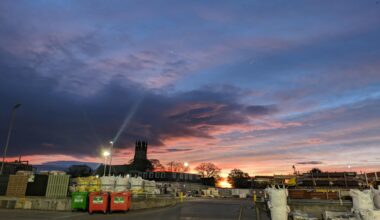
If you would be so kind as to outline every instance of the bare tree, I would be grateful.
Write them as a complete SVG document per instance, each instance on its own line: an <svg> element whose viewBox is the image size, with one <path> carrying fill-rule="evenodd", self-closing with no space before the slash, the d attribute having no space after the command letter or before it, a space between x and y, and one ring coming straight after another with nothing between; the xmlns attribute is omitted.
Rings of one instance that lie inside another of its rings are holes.
<svg viewBox="0 0 380 220"><path fill-rule="evenodd" d="M150 159L151 164L152 164L154 172L155 171L164 171L165 169L165 168L160 162L158 159Z"/></svg>
<svg viewBox="0 0 380 220"><path fill-rule="evenodd" d="M195 169L203 178L218 177L220 173L221 169L214 164L209 162L205 162L207 163L202 163L198 165Z"/></svg>
<svg viewBox="0 0 380 220"><path fill-rule="evenodd" d="M232 170L231 170L228 176L228 182L234 186L236 188L248 188L250 185L249 181L250 177L248 173L246 173L239 169L234 169Z"/></svg>
<svg viewBox="0 0 380 220"><path fill-rule="evenodd" d="M176 161L171 161L167 163L167 171L172 172L187 172L189 169L189 167L185 167L184 164L184 163Z"/></svg>

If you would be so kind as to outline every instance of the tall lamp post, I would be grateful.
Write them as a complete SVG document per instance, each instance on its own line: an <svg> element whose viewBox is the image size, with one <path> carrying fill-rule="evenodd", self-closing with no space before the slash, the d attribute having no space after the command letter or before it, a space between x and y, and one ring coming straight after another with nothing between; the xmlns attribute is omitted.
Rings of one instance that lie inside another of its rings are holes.
<svg viewBox="0 0 380 220"><path fill-rule="evenodd" d="M109 171L109 176L111 176L112 161L113 153L113 148L114 142L112 141L110 141L111 146L110 151L110 156Z"/></svg>
<svg viewBox="0 0 380 220"><path fill-rule="evenodd" d="M188 162L184 162L184 164L183 164L185 168L184 170L185 172L184 173L184 177L185 181L183 182L185 182L184 186L185 194L185 196L187 192L186 187L186 170L188 169L189 165L189 163Z"/></svg>
<svg viewBox="0 0 380 220"><path fill-rule="evenodd" d="M4 165L8 147L11 135L14 122L15 118L16 111L21 105L22 104L17 104L12 108L11 121L9 127L6 143L3 154L2 163L1 167L0 174L3 174Z"/></svg>
<svg viewBox="0 0 380 220"><path fill-rule="evenodd" d="M103 176L107 175L106 174L107 159L108 156L110 156L110 152L109 151L105 151L103 152L104 160L104 171Z"/></svg>

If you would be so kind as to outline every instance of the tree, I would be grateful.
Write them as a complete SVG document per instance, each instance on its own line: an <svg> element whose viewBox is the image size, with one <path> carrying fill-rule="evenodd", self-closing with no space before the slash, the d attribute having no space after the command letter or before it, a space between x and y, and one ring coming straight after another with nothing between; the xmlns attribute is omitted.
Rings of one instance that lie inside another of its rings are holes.
<svg viewBox="0 0 380 220"><path fill-rule="evenodd" d="M189 169L189 167L185 167L184 164L184 163L176 161L171 161L167 163L167 170L170 172L187 172Z"/></svg>
<svg viewBox="0 0 380 220"><path fill-rule="evenodd" d="M205 162L207 163L202 163L198 165L195 169L199 174L203 178L218 177L220 173L221 169L214 164L213 163Z"/></svg>
<svg viewBox="0 0 380 220"><path fill-rule="evenodd" d="M246 173L239 169L234 169L232 170L231 170L228 176L228 182L234 186L236 188L249 188L250 186L249 179L250 181L250 176Z"/></svg>
<svg viewBox="0 0 380 220"><path fill-rule="evenodd" d="M71 177L75 178L78 177L86 177L92 175L93 171L88 165L73 165L68 168L68 172L67 173L72 176Z"/></svg>
<svg viewBox="0 0 380 220"><path fill-rule="evenodd" d="M322 173L321 169L318 168L314 168L310 170L310 173L315 174Z"/></svg>
<svg viewBox="0 0 380 220"><path fill-rule="evenodd" d="M154 172L155 171L164 171L165 169L165 168L160 162L158 159L150 159L151 164L152 164Z"/></svg>

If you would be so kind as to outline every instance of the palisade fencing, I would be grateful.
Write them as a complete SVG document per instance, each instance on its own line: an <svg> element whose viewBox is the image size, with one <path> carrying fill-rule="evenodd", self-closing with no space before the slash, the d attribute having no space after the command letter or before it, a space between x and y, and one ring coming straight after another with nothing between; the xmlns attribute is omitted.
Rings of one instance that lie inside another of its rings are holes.
<svg viewBox="0 0 380 220"><path fill-rule="evenodd" d="M24 197L27 189L27 186L29 177L25 175L10 175L9 178L6 192L6 196L19 197Z"/></svg>
<svg viewBox="0 0 380 220"><path fill-rule="evenodd" d="M49 175L46 193L46 197L49 198L63 198L67 197L69 184L70 176L68 175Z"/></svg>

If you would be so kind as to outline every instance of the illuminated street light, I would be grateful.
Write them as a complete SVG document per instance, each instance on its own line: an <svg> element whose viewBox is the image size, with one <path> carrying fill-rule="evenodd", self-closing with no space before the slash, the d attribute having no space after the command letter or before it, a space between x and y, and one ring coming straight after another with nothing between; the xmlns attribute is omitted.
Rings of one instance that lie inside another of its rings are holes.
<svg viewBox="0 0 380 220"><path fill-rule="evenodd" d="M111 172L112 162L113 152L113 148L114 142L112 141L108 142L111 144L110 152L110 156L109 171L109 176L111 176Z"/></svg>
<svg viewBox="0 0 380 220"><path fill-rule="evenodd" d="M186 175L188 174L185 173L188 167L189 167L189 163L188 162L184 162L184 164L183 164L185 168L184 171L184 179L185 177L184 184L185 182L184 187L185 195L187 191L186 188Z"/></svg>
<svg viewBox="0 0 380 220"><path fill-rule="evenodd" d="M107 175L106 174L107 157L110 156L110 152L108 151L103 151L104 163L104 172L103 176Z"/></svg>
<svg viewBox="0 0 380 220"><path fill-rule="evenodd" d="M108 151L104 151L103 154L104 157L106 157L110 156L110 152Z"/></svg>

